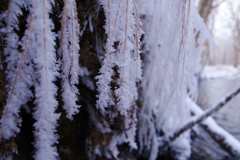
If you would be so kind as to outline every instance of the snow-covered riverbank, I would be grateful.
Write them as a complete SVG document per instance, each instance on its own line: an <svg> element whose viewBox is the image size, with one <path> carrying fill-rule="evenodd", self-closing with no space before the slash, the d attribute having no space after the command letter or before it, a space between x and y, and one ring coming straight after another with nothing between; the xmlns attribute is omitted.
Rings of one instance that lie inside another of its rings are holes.
<svg viewBox="0 0 240 160"><path fill-rule="evenodd" d="M205 66L202 71L201 76L200 74L201 79L210 79L223 78L227 78L240 77L240 68L232 67L234 66L224 65L220 65L216 66Z"/></svg>

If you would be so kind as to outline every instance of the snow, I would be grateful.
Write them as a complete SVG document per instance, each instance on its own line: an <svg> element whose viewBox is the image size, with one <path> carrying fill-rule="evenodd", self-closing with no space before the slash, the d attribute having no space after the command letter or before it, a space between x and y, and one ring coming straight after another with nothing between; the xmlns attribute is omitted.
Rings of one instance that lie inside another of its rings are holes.
<svg viewBox="0 0 240 160"><path fill-rule="evenodd" d="M139 127L138 131L139 139L139 152L150 152L150 159L154 160L162 151L157 152L159 146L155 141L163 136L162 134L167 137L173 133L190 120L190 108L185 105L185 97L189 94L196 98L198 89L197 74L200 69L199 60L201 48L203 41L208 35L205 31L206 28L203 23L192 3L185 1L186 3L179 1L162 1L158 3L158 1L148 1L144 6L142 10L146 15L143 22L143 31L145 32L143 41L144 45L144 65L143 67L144 71L141 92L143 104L139 114ZM189 132L186 132L173 142L171 144L171 149L178 153L176 157L178 159L187 159L191 152L190 139ZM199 39L195 40L198 30L200 34ZM183 30L181 27L173 27L176 26L183 26Z"/></svg>
<svg viewBox="0 0 240 160"><path fill-rule="evenodd" d="M3 114L1 121L0 135L7 139L13 136L21 130L17 127L21 127L21 119L19 116L19 112L21 105L25 104L30 98L32 94L29 88L33 83L33 74L32 76L33 70L32 65L27 65L30 63L32 56L27 52L26 48L28 45L29 39L29 35L31 31L31 23L27 25L28 29L19 43L19 36L13 31L16 29L18 30L18 23L17 16L22 14L20 7L24 5L23 2L12 0L9 5L9 9L7 13L8 20L7 23L6 32L7 36L5 40L7 45L4 50L4 53L6 57L5 61L8 65L6 71L8 84L7 89L8 89L7 102L6 106L4 107ZM23 51L20 53L17 48L21 46L18 45L22 43L21 47ZM30 16L27 18L30 19L34 17Z"/></svg>
<svg viewBox="0 0 240 160"><path fill-rule="evenodd" d="M234 137L229 133L222 128L216 123L212 117L208 117L207 119L202 122L204 124L208 126L210 130L211 130L219 135L220 135L224 138L224 142L233 149L234 152L236 152L236 154L240 155L240 142ZM191 107L191 111L196 115L193 117L199 116L205 113L204 112L199 106L197 106L189 97L186 99L187 105L188 105Z"/></svg>
<svg viewBox="0 0 240 160"><path fill-rule="evenodd" d="M59 52L62 57L62 72L63 72L61 76L62 80L62 96L64 103L63 108L66 110L68 119L72 119L74 114L78 113L80 106L76 104L77 99L78 101L78 96L79 92L76 86L78 84L81 71L79 63L79 52L80 48L79 43L79 33L80 27L78 22L78 18L76 4L75 0L66 0L64 4L64 9L62 14L61 33L59 38L61 41L61 48Z"/></svg>
<svg viewBox="0 0 240 160"><path fill-rule="evenodd" d="M114 89L114 93L118 99L117 100L118 111L123 115L127 115L127 112L130 110L131 106L137 97L137 91L136 84L142 77L141 73L142 73L140 56L139 55L139 46L141 30L140 29L140 23L138 18L136 15L138 14L134 4L136 2L120 1L113 1L109 2L105 1L100 1L104 8L106 16L106 34L108 35L106 47L106 52L102 67L100 70L100 75L96 77L98 80L97 84L99 93L96 107L103 111L108 106L111 101L110 83L112 80L111 76L114 74L113 69L114 66L118 68L118 73L114 73L119 75L119 79L117 80L118 88ZM114 48L114 42L119 42L118 46Z"/></svg>
<svg viewBox="0 0 240 160"><path fill-rule="evenodd" d="M210 39L202 20L190 0L182 1L157 0L151 1L140 0L136 1L124 0L98 0L104 9L106 20L105 31L107 35L104 60L100 62L102 66L96 79L97 91L98 92L96 106L87 103L90 122L100 134L110 134L109 143L96 145L87 138L86 143L90 148L88 152L90 159L94 159L98 155L112 159L119 159L119 145L127 144L130 149L138 150L140 154L146 151L149 160L155 160L160 152L157 139L161 138L162 134L171 135L183 125L191 119L190 110L185 100L188 94L195 98L197 93L197 74L199 70L199 58L204 37ZM35 160L54 160L58 158L57 148L58 138L56 131L57 121L60 115L55 112L59 105L56 99L57 87L54 82L58 76L62 79L62 99L69 119L80 110L77 103L79 91L76 86L80 76L84 85L95 91L95 82L86 79L92 74L87 69L79 65L79 39L88 23L91 31L95 28L91 22L92 17L88 18L80 32L75 0L65 0L65 5L62 15L62 27L58 37L53 31L54 27L50 17L53 0L41 0L35 1L27 0L29 12L34 18L29 17L27 27L33 30L26 30L22 40L18 42L19 37L13 31L18 28L17 15L22 13L16 0L12 0L13 5L10 9L9 22L6 32L13 32L7 36L6 41L8 45L5 50L6 62L8 63L7 76L10 93L8 99L9 103L5 106L4 115L1 121L1 129L3 137L7 139L15 135L19 130L21 119L18 113L21 105L25 104L32 95L29 87L34 86L35 106L33 117L36 121L34 125L35 146L36 152L34 156ZM185 132L170 145L171 149L179 153L176 158L180 160L188 158L191 152L189 132ZM56 55L56 38L60 39L60 47L58 55L62 60L59 65ZM18 47L25 49L24 54L18 53ZM137 99L142 103L139 107L136 103ZM140 43L140 38L144 32L144 36ZM120 124L115 128L115 121ZM145 66L142 65L143 58ZM136 141L137 133L139 139ZM229 142L234 141L229 138ZM29 43L24 43L28 41L29 36Z"/></svg>
<svg viewBox="0 0 240 160"><path fill-rule="evenodd" d="M229 65L218 65L214 66L206 66L204 67L202 72L200 76L203 79L207 79L224 78L230 78L239 77L240 73L239 75L239 69Z"/></svg>
<svg viewBox="0 0 240 160"><path fill-rule="evenodd" d="M101 132L105 132L109 130L112 134L112 138L109 145L93 149L91 150L107 150L108 152L101 153L109 158L116 159L119 153L117 146L126 143L133 149L138 148L135 140L137 124L137 113L135 101L137 100L138 96L136 83L142 79L142 64L139 53L141 29L141 25L136 5L134 1L110 1L100 0L100 4L102 5L105 12L106 21L105 30L107 37L107 42L105 47L106 51L104 60L102 62L102 66L97 77L97 89L99 93L97 96L98 100L97 101L96 108L112 122L116 118L124 118L122 121L122 127L127 129L120 129L120 131L108 128L110 125L105 125ZM102 128L104 125L96 123L95 126ZM114 106L115 112L111 111L110 107Z"/></svg>
<svg viewBox="0 0 240 160"><path fill-rule="evenodd" d="M36 121L34 124L35 131L34 132L35 140L34 145L37 151L34 156L35 160L41 160L46 159L51 160L55 160L58 156L57 150L55 145L57 142L58 137L56 133L57 120L59 119L60 114L55 113L56 108L58 107L58 103L55 97L57 91L57 87L55 86L54 82L59 74L58 71L58 65L56 65L56 53L54 48L56 36L51 30L53 24L49 16L50 11L51 13L51 1L47 0L40 1L32 1L31 3L33 7L31 8L37 16L33 21L33 27L29 50L34 57L34 61L36 65L36 78L38 81L34 83L35 91L35 105L36 103L35 111L33 114L33 116Z"/></svg>

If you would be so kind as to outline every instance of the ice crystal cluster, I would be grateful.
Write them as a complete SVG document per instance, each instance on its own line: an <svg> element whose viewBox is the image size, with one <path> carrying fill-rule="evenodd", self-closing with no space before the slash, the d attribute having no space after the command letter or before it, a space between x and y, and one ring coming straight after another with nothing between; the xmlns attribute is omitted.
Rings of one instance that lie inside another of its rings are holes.
<svg viewBox="0 0 240 160"><path fill-rule="evenodd" d="M91 18L87 18L86 23L80 24L78 12L78 1L72 0L64 0L59 22L60 26L56 26L52 18L52 7L60 2L56 0L9 0L8 9L5 13L6 26L0 30L6 35L4 53L6 67L7 91L7 98L1 119L0 132L1 139L9 139L16 136L20 132L21 124L20 108L34 98L34 111L31 116L35 119L33 134L35 138L34 146L36 150L33 157L37 160L54 160L59 158L58 148L57 146L59 137L56 129L61 113L56 112L60 105L65 111L67 119L74 120L73 116L80 111L80 96L86 94L78 88L79 79L89 88L95 92L96 101L94 106L86 106L89 116L89 121L97 134L106 138L96 141L91 137L86 138L86 153L89 159L127 159L119 146L125 146L132 157L133 153L152 160L156 159L165 150L159 150L158 138L166 135L170 135L190 120L190 110L187 106L185 100L188 93L195 100L197 91L197 75L199 71L199 59L203 38L208 36L205 32L205 28L202 21L190 0L175 1L167 0L102 0L96 1L104 14L104 21L105 39L101 44L104 48L104 52L97 55L101 66L93 81L85 79L92 74L87 68L81 66L79 59L81 50L82 33L87 25L93 30ZM171 149L178 153L178 159L185 159L190 156L191 150L189 132L186 132L170 144ZM23 15L23 8L28 11L28 15L23 36L19 36L16 32L19 28L19 17Z"/></svg>

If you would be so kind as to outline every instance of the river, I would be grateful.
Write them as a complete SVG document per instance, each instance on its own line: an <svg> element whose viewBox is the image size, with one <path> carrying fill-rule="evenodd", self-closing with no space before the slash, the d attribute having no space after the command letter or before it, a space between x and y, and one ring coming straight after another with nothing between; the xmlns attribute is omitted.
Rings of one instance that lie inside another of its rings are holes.
<svg viewBox="0 0 240 160"><path fill-rule="evenodd" d="M240 87L240 79L228 78L222 78L220 79L210 79L202 80L199 85L199 93L197 103L201 108L205 109L212 106L216 104L224 97L235 90ZM204 130L199 127L195 128L202 134L197 137L193 134L193 139L192 143L193 143L192 155L190 160L233 160L237 159L228 155L228 153L221 149L218 144L213 141L208 134L204 132ZM219 125L234 136L236 138L240 141L240 95L238 95L228 103L225 106L212 116Z"/></svg>

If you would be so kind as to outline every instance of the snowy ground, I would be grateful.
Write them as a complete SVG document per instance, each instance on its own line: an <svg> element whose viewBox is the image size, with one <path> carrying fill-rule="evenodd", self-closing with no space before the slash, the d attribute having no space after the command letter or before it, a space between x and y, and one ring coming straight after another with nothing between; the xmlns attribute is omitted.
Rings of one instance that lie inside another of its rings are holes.
<svg viewBox="0 0 240 160"><path fill-rule="evenodd" d="M220 65L216 66L206 66L204 67L202 72L201 75L201 79L208 79L225 78L233 78L240 77L240 68L236 68L232 66L226 65Z"/></svg>

